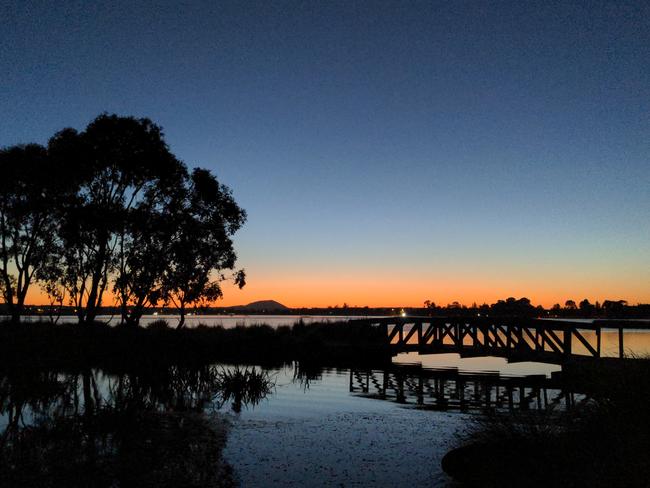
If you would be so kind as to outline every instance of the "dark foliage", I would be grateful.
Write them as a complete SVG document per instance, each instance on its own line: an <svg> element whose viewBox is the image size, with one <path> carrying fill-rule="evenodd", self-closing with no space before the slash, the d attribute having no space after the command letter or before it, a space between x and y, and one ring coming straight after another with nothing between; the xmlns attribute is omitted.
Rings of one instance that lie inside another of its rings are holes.
<svg viewBox="0 0 650 488"><path fill-rule="evenodd" d="M97 323L83 326L72 324L53 325L44 323L7 324L0 325L0 365L29 368L40 367L80 366L122 369L135 366L169 364L205 364L217 361L239 363L280 363L295 360L335 364L343 362L390 361L390 350L380 329L363 324L345 323L326 323L301 326L272 328L268 326L242 326L230 329L201 326L190 329L172 329L159 324L149 328L112 327Z"/></svg>
<svg viewBox="0 0 650 488"><path fill-rule="evenodd" d="M56 261L60 248L52 237L60 230L61 209L69 199L71 194L62 174L52 165L45 148L35 144L0 149L0 294L13 321L17 322L23 311L27 293L33 282L46 276L47 271Z"/></svg>
<svg viewBox="0 0 650 488"><path fill-rule="evenodd" d="M592 487L646 487L650 478L650 417L650 360L627 359L619 361L581 362L566 368L567 381L580 385L581 391L586 391L592 400L574 410L565 413L553 412L542 415L497 415L488 417L480 424L467 445L450 452L443 460L443 468L456 479L470 486L497 487L539 486Z"/></svg>
<svg viewBox="0 0 650 488"><path fill-rule="evenodd" d="M50 298L52 308L69 304L81 323L92 324L101 310L108 292L112 291L118 303L123 324L137 325L146 308L160 303L177 303L183 317L186 306L221 297L220 282L231 277L240 286L244 285L244 271L234 271L236 256L231 236L245 223L246 214L236 203L229 189L218 181L208 170L196 169L190 175L186 166L170 152L160 128L150 120L104 114L96 118L82 132L69 128L54 134L46 148L37 145L15 146L0 150L0 291L13 322L20 320L29 286L38 282Z"/></svg>

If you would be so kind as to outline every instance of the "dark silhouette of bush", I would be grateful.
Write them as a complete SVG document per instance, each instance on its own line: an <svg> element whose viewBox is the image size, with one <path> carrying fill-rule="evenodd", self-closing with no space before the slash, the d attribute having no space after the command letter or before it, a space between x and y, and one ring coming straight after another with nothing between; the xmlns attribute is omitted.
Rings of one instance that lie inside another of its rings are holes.
<svg viewBox="0 0 650 488"><path fill-rule="evenodd" d="M579 386L591 400L575 409L567 412L552 411L543 414L497 415L488 416L471 435L466 445L447 454L443 460L443 469L455 478L471 486L498 487L536 486L597 487L646 487L650 474L650 461L647 454L650 450L650 359L634 359L594 362L577 362L565 368L566 381Z"/></svg>
<svg viewBox="0 0 650 488"><path fill-rule="evenodd" d="M351 364L369 362L378 363L389 362L391 357L390 349L380 329L361 323L333 323L311 324L300 327L240 326L233 328L199 326L195 328L172 329L161 326L151 328L113 327L101 323L85 324L60 324L56 326L46 322L15 324L6 323L0 327L0 367L23 368L29 369L48 367L97 367L119 369L134 367L180 364L194 365L221 362L260 364L279 364L295 360L303 360L324 364Z"/></svg>
<svg viewBox="0 0 650 488"><path fill-rule="evenodd" d="M168 330L171 328L168 322L164 319L158 319L147 324L146 327L147 330L158 331L163 331Z"/></svg>

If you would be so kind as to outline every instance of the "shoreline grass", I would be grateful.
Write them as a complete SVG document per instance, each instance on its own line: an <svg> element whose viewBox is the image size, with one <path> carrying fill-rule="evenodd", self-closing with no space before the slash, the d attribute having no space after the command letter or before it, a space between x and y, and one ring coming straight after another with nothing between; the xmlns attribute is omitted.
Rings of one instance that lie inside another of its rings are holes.
<svg viewBox="0 0 650 488"><path fill-rule="evenodd" d="M47 322L12 324L8 322L0 323L0 368L101 368L117 370L168 364L197 365L219 362L247 364L281 364L296 360L336 365L369 363L378 364L390 362L390 349L380 331L367 325L346 322L305 324L301 323L273 328L267 325L242 326L226 329L220 326L211 327L200 325L194 328L176 329L170 328L162 321L157 321L144 328L113 327L98 323L91 325L65 324L53 325Z"/></svg>
<svg viewBox="0 0 650 488"><path fill-rule="evenodd" d="M565 369L566 381L580 385L582 391L587 393L589 400L572 410L564 412L489 415L483 418L461 447L450 451L442 461L442 468L464 486L499 487L537 486L592 487L635 487L650 486L650 358L631 358L615 362L575 363Z"/></svg>

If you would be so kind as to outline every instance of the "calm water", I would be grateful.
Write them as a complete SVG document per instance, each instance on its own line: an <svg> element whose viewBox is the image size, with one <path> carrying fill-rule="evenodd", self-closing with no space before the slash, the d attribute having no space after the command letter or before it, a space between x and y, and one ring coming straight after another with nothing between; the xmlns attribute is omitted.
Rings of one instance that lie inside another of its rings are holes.
<svg viewBox="0 0 650 488"><path fill-rule="evenodd" d="M186 315L186 327L195 327L200 324L210 326L221 326L225 328L233 328L237 326L266 325L274 327L292 325L301 320L307 324L317 322L337 322L355 319L368 318L364 316L348 316L326 315L319 316L309 315L302 316L290 315L191 315ZM145 326L150 323L157 320L166 320L172 328L179 322L179 315L161 315L144 315L141 320L141 325ZM120 324L120 316L99 315L96 320L112 325ZM77 318L73 316L63 316L59 319L59 323L77 323ZM50 319L47 317L33 316L23 317L24 322L32 322Z"/></svg>
<svg viewBox="0 0 650 488"><path fill-rule="evenodd" d="M296 363L265 370L254 368L266 382L264 388L240 383L233 391L226 386L224 375L244 370L230 365L214 365L195 370L173 367L145 374L111 374L98 370L77 374L44 372L33 375L0 374L0 437L10 438L32 425L44 425L51 429L63 422L70 423L72 431L83 434L90 417L166 414L176 412L196 412L229 426L224 456L242 486L330 486L334 484L366 486L453 486L440 467L440 460L473 427L475 416L486 408L507 410L522 408L530 409L569 405L569 393L561 391L553 382L560 366L531 362L511 363L497 357L463 358L456 354L420 355L409 353L395 357L391 368L370 370L304 367ZM120 437L120 433L110 431L107 442ZM571 403L581 399L580 394L571 392ZM409 463L394 464L394 459L409 459ZM507 387L513 380L518 382L514 388ZM52 443L50 433L44 439Z"/></svg>
<svg viewBox="0 0 650 488"><path fill-rule="evenodd" d="M381 370L321 368L307 368L296 363L266 370L256 367L269 388L260 390L239 385L234 391L224 386L224 372L237 372L236 366L216 365L194 370L173 367L146 374L111 374L98 370L75 375L58 372L11 375L0 373L0 438L8 438L34 425L56 426L70 421L74 431L83 433L89 417L115 413L122 415L180 412L194 412L229 425L224 455L242 486L282 487L287 486L452 486L440 467L441 457L455 446L485 408L506 410L566 407L581 399L580 392L564 392L554 383L561 366L534 362L509 363L506 359L495 357L462 358L457 354L420 355L411 352L393 357L393 367ZM302 317L287 316L189 316L190 325L201 323L230 327L255 324L290 325ZM629 330L625 332L626 352L650 354L650 333ZM604 330L602 340L604 355L618 354L618 332ZM352 317L312 316L302 318L305 322L348 319ZM148 316L144 322L165 318L171 321L176 317ZM408 463L395 463L394 459L409 459ZM592 342L593 332L583 331ZM109 439L120 437L112 432Z"/></svg>
<svg viewBox="0 0 650 488"><path fill-rule="evenodd" d="M0 430L7 438L31 425L49 425L50 429L72 419L73 432L84 431L88 423L88 415L101 417L109 414L140 415L144 412L200 412L213 418L225 419L230 426L224 455L242 486L328 486L337 481L346 485L381 486L446 485L449 481L440 468L440 459L472 424L472 417L456 410L436 411L418 409L417 393L407 392L404 398L398 398L391 392L381 399L372 388L364 388L364 380L372 375L379 378L388 371L326 368L301 368L297 363L264 371L270 387L263 394L227 393L219 379L220 373L236 371L236 367L216 365L196 370L171 367L153 374L108 374L97 369L84 374L42 373L32 376L3 375L0 379ZM476 368L478 363L455 358L455 364L461 368ZM413 462L409 466L395 466L391 461L405 455ZM451 381L445 394L452 400L459 395ZM482 364L493 369L497 363L491 359ZM119 438L122 433L110 431L109 439ZM396 363L413 359L405 356L397 358ZM448 366L451 357L439 359Z"/></svg>

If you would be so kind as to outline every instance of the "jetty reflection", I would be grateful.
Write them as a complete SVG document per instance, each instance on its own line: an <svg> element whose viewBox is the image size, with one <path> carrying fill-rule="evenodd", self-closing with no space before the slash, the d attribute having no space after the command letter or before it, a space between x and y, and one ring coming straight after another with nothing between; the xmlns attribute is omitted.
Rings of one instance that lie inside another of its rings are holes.
<svg viewBox="0 0 650 488"><path fill-rule="evenodd" d="M455 368L423 368L419 365L396 365L385 369L351 369L349 388L351 393L434 410L458 410L463 412L493 410L531 410L570 409L580 403L587 401L588 397L584 394L569 390L561 372L556 372L548 376L543 374L519 376L501 375L497 372L474 372L460 371Z"/></svg>

